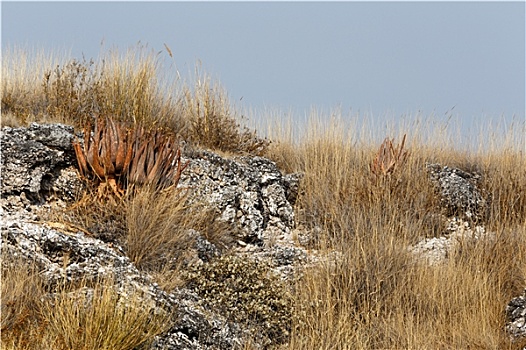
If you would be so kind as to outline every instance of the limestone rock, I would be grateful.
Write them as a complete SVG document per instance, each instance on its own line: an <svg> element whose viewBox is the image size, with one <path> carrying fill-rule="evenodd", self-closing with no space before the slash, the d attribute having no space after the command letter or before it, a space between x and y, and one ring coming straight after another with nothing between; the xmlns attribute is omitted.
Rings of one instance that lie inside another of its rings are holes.
<svg viewBox="0 0 526 350"><path fill-rule="evenodd" d="M474 222L480 222L484 219L487 208L487 202L477 186L480 179L480 175L466 172L459 169L449 167L438 164L428 164L427 167L432 181L435 185L441 197L441 203L448 217L457 216L462 219Z"/></svg>
<svg viewBox="0 0 526 350"><path fill-rule="evenodd" d="M237 228L237 241L258 245L274 240L291 243L291 231L294 226L294 211L288 198L295 199L297 195L297 191L300 175L295 174L283 176L275 164L270 160L260 157L237 157L233 159L227 159L208 151L198 150L189 155L190 164L181 177L180 186L192 189L195 200L204 200L217 209L223 221L234 224Z"/></svg>
<svg viewBox="0 0 526 350"><path fill-rule="evenodd" d="M80 182L75 174L74 166L76 162L71 142L73 135L73 128L69 126L58 124L42 125L34 123L27 128L16 128L4 127L0 132L0 142L2 146L1 164L2 168L2 196L12 194L19 195L22 191L35 196L47 194L51 192L59 193L62 197L73 198L79 188Z"/></svg>
<svg viewBox="0 0 526 350"><path fill-rule="evenodd" d="M514 298L509 302L506 308L507 324L506 329L509 334L513 339L517 339L521 338L526 337L526 289L522 295Z"/></svg>

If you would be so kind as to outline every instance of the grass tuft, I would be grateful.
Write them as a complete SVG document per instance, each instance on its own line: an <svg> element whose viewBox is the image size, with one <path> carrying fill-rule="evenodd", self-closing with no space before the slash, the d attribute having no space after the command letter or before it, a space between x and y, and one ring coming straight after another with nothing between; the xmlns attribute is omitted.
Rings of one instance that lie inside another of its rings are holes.
<svg viewBox="0 0 526 350"><path fill-rule="evenodd" d="M56 335L55 346L59 349L123 349L147 349L156 336L170 327L169 315L153 306L148 307L147 303L135 294L125 298L119 295L112 285L103 281L98 284L93 290L84 288L74 291L59 291L43 308L49 331Z"/></svg>
<svg viewBox="0 0 526 350"><path fill-rule="evenodd" d="M2 251L2 279L1 288L0 331L2 348L30 349L34 348L34 343L39 343L43 341L41 333L45 329L46 325L42 320L41 314L42 300L45 295L45 284L39 275L35 266L11 256L6 251Z"/></svg>

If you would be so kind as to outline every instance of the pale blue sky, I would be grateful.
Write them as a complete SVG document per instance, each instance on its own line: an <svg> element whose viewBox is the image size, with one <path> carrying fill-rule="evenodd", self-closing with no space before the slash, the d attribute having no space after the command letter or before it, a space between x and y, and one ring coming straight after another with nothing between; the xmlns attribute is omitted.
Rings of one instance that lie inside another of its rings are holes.
<svg viewBox="0 0 526 350"><path fill-rule="evenodd" d="M110 2L3 2L2 6L2 45L18 44L55 49L69 49L75 57L97 57L103 39L106 48L114 46L124 50L140 41L157 50L164 50L164 42L171 48L179 70L184 73L193 69L197 59L201 60L204 70L220 81L234 101L242 97L241 106L262 111L266 108L290 110L302 115L313 106L326 110L340 106L342 111L365 112L378 116L387 115L396 117L404 114L443 115L454 106L454 117L460 119L467 132L503 115L507 121L515 114L517 119L525 120L525 3L521 2L278 2Z"/></svg>

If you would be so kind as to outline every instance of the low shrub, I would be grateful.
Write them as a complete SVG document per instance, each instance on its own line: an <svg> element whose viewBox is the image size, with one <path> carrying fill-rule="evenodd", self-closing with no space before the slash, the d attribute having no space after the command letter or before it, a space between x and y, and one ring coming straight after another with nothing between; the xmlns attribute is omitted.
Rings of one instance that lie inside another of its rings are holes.
<svg viewBox="0 0 526 350"><path fill-rule="evenodd" d="M247 325L253 329L256 337L259 332L267 337L269 342L276 344L285 342L289 336L292 313L292 306L291 299L283 282L270 269L268 265L246 258L230 255L224 255L208 263L196 266L183 274L188 286L204 299L205 303L212 308L220 310L230 320Z"/></svg>

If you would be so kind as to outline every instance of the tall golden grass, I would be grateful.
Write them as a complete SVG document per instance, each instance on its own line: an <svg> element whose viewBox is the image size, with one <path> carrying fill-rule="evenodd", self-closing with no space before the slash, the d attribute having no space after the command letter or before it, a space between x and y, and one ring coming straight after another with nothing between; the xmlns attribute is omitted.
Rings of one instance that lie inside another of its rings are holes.
<svg viewBox="0 0 526 350"><path fill-rule="evenodd" d="M111 281L101 281L92 289L81 288L74 291L62 290L58 292L50 302L44 304L43 311L45 315L44 320L47 324L47 329L55 336L54 347L58 349L130 349L147 348L153 341L155 336L170 328L170 315L145 301L138 295L120 296Z"/></svg>
<svg viewBox="0 0 526 350"><path fill-rule="evenodd" d="M306 129L306 137L292 140L286 126L269 151L269 156L291 171L301 171L305 173L296 210L301 225L321 228L314 246L329 255L336 251L339 257L308 270L296 286L296 319L288 349L520 349L524 342L512 343L505 331L505 307L511 298L521 293L525 286L526 220L526 158L519 144L501 143L498 148L484 148L472 153L445 147L433 148L412 139L412 130L391 130L394 135L408 134L406 146L410 153L404 166L377 181L371 177L369 166L377 154L379 145L352 137L361 132L345 126L341 120L323 123L315 119ZM490 213L484 226L496 236L465 245L453 254L445 264L435 267L419 262L407 250L408 246L423 238L441 235L445 228L434 221L440 205L425 168L428 161L480 172L483 176L480 186L483 193L490 201ZM507 135L506 139L515 140L516 135ZM431 140L439 144L442 140Z"/></svg>
<svg viewBox="0 0 526 350"><path fill-rule="evenodd" d="M5 48L2 53L2 77L1 94L3 125L23 125L32 121L57 122L68 123L80 128L92 120L94 115L109 117L119 121L138 122L152 127L169 129L176 135L200 146L232 153L264 154L269 142L244 125L243 117L236 111L223 88L197 69L192 83L181 80L178 72L168 74L160 55L144 46L138 45L122 52L116 49L102 53L98 59L76 59L47 54L42 50L28 50L18 47ZM229 142L223 141L226 134Z"/></svg>

